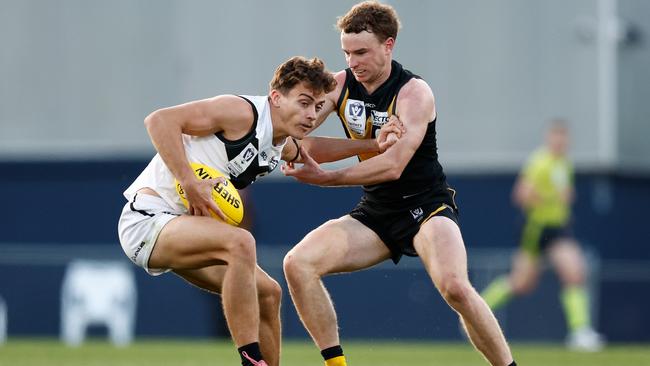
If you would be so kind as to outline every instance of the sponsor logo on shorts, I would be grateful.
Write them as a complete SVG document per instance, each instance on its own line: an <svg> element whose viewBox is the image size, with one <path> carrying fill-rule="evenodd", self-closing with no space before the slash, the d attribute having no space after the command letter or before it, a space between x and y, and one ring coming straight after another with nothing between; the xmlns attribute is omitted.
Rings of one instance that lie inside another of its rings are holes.
<svg viewBox="0 0 650 366"><path fill-rule="evenodd" d="M418 208L410 210L411 216L412 214L413 219L419 222L423 217L423 213L424 214L422 207L418 207Z"/></svg>
<svg viewBox="0 0 650 366"><path fill-rule="evenodd" d="M137 249L136 249L134 254L130 259L135 263L139 254L144 246L146 245L146 242L144 241L142 241L139 245Z"/></svg>

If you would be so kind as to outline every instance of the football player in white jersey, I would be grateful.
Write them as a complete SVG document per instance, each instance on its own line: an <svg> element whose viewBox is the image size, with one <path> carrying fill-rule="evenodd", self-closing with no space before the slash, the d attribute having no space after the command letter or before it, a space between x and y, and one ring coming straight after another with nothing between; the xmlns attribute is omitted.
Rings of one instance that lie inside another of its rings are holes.
<svg viewBox="0 0 650 366"><path fill-rule="evenodd" d="M226 321L244 366L278 366L280 350L280 286L256 264L255 240L250 232L213 218L211 212L225 219L224 215L212 199L211 192L217 180L199 180L194 173L189 162L198 162L218 170L230 179L237 188L243 188L276 167L279 159L290 161L297 160L299 153L297 139L302 139L302 146L318 162L334 161L365 152L384 152L395 140L385 138L390 133L401 134L402 128L396 124L389 125L376 140L356 140L304 137L314 126L317 115L325 100L325 95L334 89L336 82L320 60L293 57L277 68L267 96L246 96L222 95L158 110L146 117L145 126L158 153L124 194L128 201L123 210L118 228L121 245L129 258L153 276L171 271L198 287L221 295ZM180 183L188 199L188 208L182 205L174 187L174 178ZM327 149L318 149L320 139L327 139Z"/></svg>

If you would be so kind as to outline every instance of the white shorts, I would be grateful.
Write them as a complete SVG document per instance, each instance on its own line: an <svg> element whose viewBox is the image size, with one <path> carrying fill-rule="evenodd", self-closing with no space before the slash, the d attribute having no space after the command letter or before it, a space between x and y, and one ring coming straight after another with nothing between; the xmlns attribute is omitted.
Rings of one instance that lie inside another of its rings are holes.
<svg viewBox="0 0 650 366"><path fill-rule="evenodd" d="M164 268L148 268L149 259L159 235L164 226L170 221L181 214L175 212L162 198L146 194L135 194L133 198L124 206L118 224L118 234L122 248L131 261L145 270L148 274L156 276L164 273L170 271L170 269Z"/></svg>

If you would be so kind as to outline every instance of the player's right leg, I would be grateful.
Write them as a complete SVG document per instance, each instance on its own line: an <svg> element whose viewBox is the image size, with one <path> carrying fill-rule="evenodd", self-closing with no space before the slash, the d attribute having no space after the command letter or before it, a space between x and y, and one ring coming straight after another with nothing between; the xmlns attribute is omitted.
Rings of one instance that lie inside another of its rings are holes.
<svg viewBox="0 0 650 366"><path fill-rule="evenodd" d="M260 347L265 360L269 366L278 366L280 357L281 334L280 313L280 307L282 291L280 285L264 271L258 265L257 269L256 278L260 311L260 326L259 333ZM217 265L198 269L182 270L175 270L174 272L192 284L210 292L221 294L223 281L227 268L225 265Z"/></svg>
<svg viewBox="0 0 650 366"><path fill-rule="evenodd" d="M571 348L584 351L598 351L604 346L604 338L594 330L591 321L589 294L585 285L586 275L586 266L584 255L575 239L562 237L554 241L548 249L549 258L559 277L562 284L561 298L569 333L566 344Z"/></svg>
<svg viewBox="0 0 650 366"><path fill-rule="evenodd" d="M390 252L377 235L371 230L352 217L347 215L341 218L327 222L307 235L299 244L289 251L284 260L284 270L292 299L302 322L326 359L329 351L340 347L337 319L331 299L321 280L324 275L335 273L350 272L370 267L391 257ZM344 365L344 358L340 357L340 364ZM335 364L335 360L326 364Z"/></svg>
<svg viewBox="0 0 650 366"><path fill-rule="evenodd" d="M258 341L259 331L259 311L255 278L256 263L255 240L247 230L234 227L209 217L182 215L168 222L160 232L148 262L148 268L168 268L174 270L191 270L221 264L227 264L223 279L221 292L224 311L232 337L238 348Z"/></svg>

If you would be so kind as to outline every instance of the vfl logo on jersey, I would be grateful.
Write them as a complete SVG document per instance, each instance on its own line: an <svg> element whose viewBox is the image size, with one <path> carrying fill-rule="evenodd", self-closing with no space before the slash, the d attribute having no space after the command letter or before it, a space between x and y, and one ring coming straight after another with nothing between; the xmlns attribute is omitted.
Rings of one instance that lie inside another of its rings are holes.
<svg viewBox="0 0 650 366"><path fill-rule="evenodd" d="M388 112L384 112L372 110L371 112L372 118L372 122L373 126L381 127L386 123L387 123L389 119Z"/></svg>
<svg viewBox="0 0 650 366"><path fill-rule="evenodd" d="M258 153L257 148L250 142L237 156L229 161L227 165L227 168L230 174L234 177L236 177L243 173L251 164L254 160L254 158Z"/></svg>
<svg viewBox="0 0 650 366"><path fill-rule="evenodd" d="M423 209L420 207L418 207L418 208L410 210L410 212L414 220L418 222L422 220L423 214Z"/></svg>
<svg viewBox="0 0 650 366"><path fill-rule="evenodd" d="M350 131L359 136L364 136L366 128L366 116L364 102L358 100L348 99L346 103L345 112L345 116L348 127Z"/></svg>

